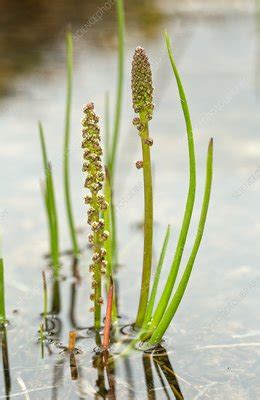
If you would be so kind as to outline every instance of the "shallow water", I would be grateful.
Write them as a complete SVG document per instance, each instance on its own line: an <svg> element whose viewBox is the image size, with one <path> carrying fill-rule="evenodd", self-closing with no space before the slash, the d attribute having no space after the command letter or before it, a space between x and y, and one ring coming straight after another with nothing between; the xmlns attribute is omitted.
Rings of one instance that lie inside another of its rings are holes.
<svg viewBox="0 0 260 400"><path fill-rule="evenodd" d="M167 224L171 223L172 233L165 271L169 268L182 217L188 181L187 147L184 126L175 84L167 58L161 32L166 27L173 40L176 59L183 78L193 118L198 166L198 195L185 261L195 232L203 188L207 145L210 137L215 137L214 184L206 232L185 298L166 337L165 347L184 399L256 399L260 397L259 371L260 335L259 247L256 243L260 233L258 218L260 140L258 135L259 121L259 81L260 21L257 2L230 2L228 9L223 3L209 1L206 6L200 2L178 2L173 6L169 1L155 2L127 5L127 27L126 76L123 119L118 162L116 198L121 266L118 275L122 324L133 322L136 313L142 248L140 225L142 214L142 182L140 173L133 165L140 156L139 140L131 123L132 116L129 77L131 56L136 45L145 45L153 67L156 109L151 126L151 135L154 139L153 156L155 179L155 244L154 255L156 260ZM113 107L116 72L116 40L114 7L100 20L75 42L74 93L72 119L72 143L71 160L72 192L75 218L81 231L79 238L84 251L80 264L82 283L76 287L70 275L72 259L63 256L63 279L60 284L62 295L62 311L57 322L59 342L67 346L69 329L81 326L77 346L84 352L76 356L79 380L72 380L68 355L52 344L45 351L45 358L41 360L41 349L37 342L42 304L41 271L49 263L43 256L48 250L47 231L39 184L42 174L37 125L39 118L43 121L57 188L62 250L70 247L64 209L61 168L61 152L64 117L65 81L64 30L70 20L74 34L95 13L99 4L93 2L79 8L79 4L53 2L53 9L27 9L16 13L10 7L3 22L1 77L1 144L0 148L1 224L4 228L4 252L6 271L6 292L7 312L10 325L7 330L11 384L10 398L39 399L115 398L158 399L181 397L171 389L162 369L155 366L157 362L137 351L127 360L115 359L115 376L110 383L105 370L104 382L98 360L93 360L93 340L85 338L86 327L92 325L92 316L89 312L88 292L90 283L88 272L89 252L85 249L87 229L83 196L83 176L81 172L80 125L82 103L94 99L99 114L103 116L105 91L109 90ZM4 373L0 377L0 398L5 398ZM75 311L71 313L73 289L76 293ZM31 28L27 25L33 14L35 18ZM96 383L98 371L100 375L98 390Z"/></svg>

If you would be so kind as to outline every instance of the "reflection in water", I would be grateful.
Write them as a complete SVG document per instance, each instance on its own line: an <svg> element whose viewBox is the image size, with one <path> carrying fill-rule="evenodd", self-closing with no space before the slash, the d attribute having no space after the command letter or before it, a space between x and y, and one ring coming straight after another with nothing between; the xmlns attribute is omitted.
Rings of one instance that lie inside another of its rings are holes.
<svg viewBox="0 0 260 400"><path fill-rule="evenodd" d="M54 278L52 289L52 306L51 311L53 315L57 315L60 313L61 309L60 290L60 285L58 280Z"/></svg>
<svg viewBox="0 0 260 400"><path fill-rule="evenodd" d="M57 400L59 399L58 394L58 389L63 386L63 385L64 366L66 359L62 354L62 357L58 359L54 366L53 385L52 396L52 400Z"/></svg>
<svg viewBox="0 0 260 400"><path fill-rule="evenodd" d="M4 327L1 327L0 334L1 342L2 358L3 370L4 378L5 390L6 398L9 399L9 397L11 390L11 381L10 370L8 352L8 350L7 333L5 325Z"/></svg>
<svg viewBox="0 0 260 400"><path fill-rule="evenodd" d="M70 357L70 363L71 379L73 380L77 380L78 378L78 370L77 366L76 357L74 352L71 352Z"/></svg>
<svg viewBox="0 0 260 400"><path fill-rule="evenodd" d="M94 355L92 359L92 365L97 371L97 378L96 382L97 390L95 396L96 399L100 398L116 399L115 386L116 381L115 378L115 365L114 361L113 356L105 352L106 354L102 352ZM107 381L108 387L105 386Z"/></svg>
<svg viewBox="0 0 260 400"><path fill-rule="evenodd" d="M150 354L146 354L144 353L142 358L144 371L145 375L145 379L147 394L147 399L150 400L155 400L156 398L155 393L155 389L153 377L152 366L151 362L151 358Z"/></svg>
<svg viewBox="0 0 260 400"><path fill-rule="evenodd" d="M157 371L159 367L160 368L164 375L176 399L176 400L180 400L184 399L176 376L173 369L167 353L166 349L161 346L160 347L154 350L153 353L153 360L156 365L157 363Z"/></svg>

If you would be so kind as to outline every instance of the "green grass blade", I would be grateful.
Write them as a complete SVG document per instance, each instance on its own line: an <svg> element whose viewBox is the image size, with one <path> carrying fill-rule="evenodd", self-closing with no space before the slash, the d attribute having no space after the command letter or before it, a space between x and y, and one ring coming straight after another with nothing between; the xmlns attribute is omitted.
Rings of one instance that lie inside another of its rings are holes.
<svg viewBox="0 0 260 400"><path fill-rule="evenodd" d="M124 70L124 44L125 30L124 7L124 0L116 0L117 11L118 31L118 72L117 91L116 102L114 123L112 141L112 145L110 153L109 164L109 170L112 184L113 182L115 165L118 142L120 124L121 120L122 108L123 92Z"/></svg>
<svg viewBox="0 0 260 400"><path fill-rule="evenodd" d="M164 261L167 249L170 236L170 225L168 225L164 240L159 259L158 264L156 270L154 281L151 293L147 307L145 320L144 321L144 326L146 326L149 322L151 318L153 310L159 282L162 268Z"/></svg>
<svg viewBox="0 0 260 400"><path fill-rule="evenodd" d="M149 342L152 344L158 343L161 339L172 320L177 310L185 292L192 270L200 245L202 238L205 226L210 198L212 182L213 168L212 169L213 161L213 139L211 139L209 144L207 160L206 182L205 184L204 195L201 213L197 232L194 244L188 261L186 267L176 291L159 325L154 332Z"/></svg>
<svg viewBox="0 0 260 400"><path fill-rule="evenodd" d="M59 243L58 222L56 204L54 186L51 166L48 159L45 140L44 135L44 131L41 122L39 122L39 131L43 162L45 177L45 186L43 194L48 222L50 239L50 247L54 272L54 276L58 278L59 272Z"/></svg>
<svg viewBox="0 0 260 400"><path fill-rule="evenodd" d="M4 264L3 259L1 254L0 263L0 324L2 324L6 322L5 304L5 300L4 283Z"/></svg>
<svg viewBox="0 0 260 400"><path fill-rule="evenodd" d="M169 36L165 33L166 44L170 61L177 84L183 112L185 121L188 142L189 158L189 187L183 220L175 254L167 281L162 295L153 317L152 329L155 329L159 323L166 309L178 274L180 264L185 245L194 206L196 186L196 165L193 135L192 125L188 106L185 93L182 84L177 68L175 64L173 54L171 48Z"/></svg>
<svg viewBox="0 0 260 400"><path fill-rule="evenodd" d="M59 240L58 225L57 212L55 196L53 178L51 165L49 162L48 169L49 167L48 174L50 193L49 195L50 199L50 203L52 218L53 239L54 247L54 272L55 276L59 276Z"/></svg>
<svg viewBox="0 0 260 400"><path fill-rule="evenodd" d="M53 239L52 223L52 219L49 202L48 191L47 191L45 182L41 182L41 189L42 197L45 209L47 220L48 229L49 239L50 253L52 258L54 246Z"/></svg>
<svg viewBox="0 0 260 400"><path fill-rule="evenodd" d="M104 219L105 229L110 233L108 239L104 242L104 247L106 251L107 270L106 277L106 284L107 294L109 291L111 279L114 280L113 273L114 273L113 268L113 244L112 240L113 236L112 223L111 218L112 220L111 199L111 188L110 184L109 173L106 168L106 175L104 189L105 199L109 205L108 210L104 214ZM117 320L117 309L116 286L114 289L113 303L112 312L112 320L114 324Z"/></svg>
<svg viewBox="0 0 260 400"><path fill-rule="evenodd" d="M105 149L105 157L106 165L109 166L109 159L110 141L110 103L109 94L107 91L105 94L105 116L104 120L105 128L105 141L104 145Z"/></svg>
<svg viewBox="0 0 260 400"><path fill-rule="evenodd" d="M70 234L72 243L72 247L74 256L77 257L79 253L79 249L77 239L74 221L71 201L70 178L69 162L70 158L70 137L71 113L72 91L72 85L73 63L73 44L71 32L68 32L67 35L66 46L67 44L67 88L66 103L65 124L64 139L63 162L63 177L64 185L65 203Z"/></svg>

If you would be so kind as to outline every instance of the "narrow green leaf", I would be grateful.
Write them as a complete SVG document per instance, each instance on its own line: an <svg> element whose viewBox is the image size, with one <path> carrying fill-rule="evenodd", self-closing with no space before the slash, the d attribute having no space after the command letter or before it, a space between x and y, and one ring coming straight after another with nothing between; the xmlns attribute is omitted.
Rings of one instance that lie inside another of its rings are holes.
<svg viewBox="0 0 260 400"><path fill-rule="evenodd" d="M213 168L212 169L213 161L213 139L211 139L209 144L207 160L206 182L205 183L204 196L198 228L194 244L188 261L180 282L174 295L164 315L149 341L152 344L158 343L161 339L172 320L177 310L185 292L192 270L200 245L204 231L207 215L210 198L212 182Z"/></svg>
<svg viewBox="0 0 260 400"><path fill-rule="evenodd" d="M105 150L105 156L106 164L108 167L109 163L109 159L110 141L110 105L109 92L106 92L105 95L105 118L104 122L105 126L105 146L104 144Z"/></svg>
<svg viewBox="0 0 260 400"><path fill-rule="evenodd" d="M39 131L43 162L45 177L45 184L43 190L43 196L46 209L49 230L50 242L50 248L52 259L53 266L54 270L54 275L57 277L59 273L59 243L58 222L56 204L54 186L51 166L48 160L46 145L44 135L44 131L41 122L39 122Z"/></svg>
<svg viewBox="0 0 260 400"><path fill-rule="evenodd" d="M170 236L170 225L168 225L164 240L159 259L158 264L156 270L155 276L152 289L147 308L146 312L146 316L144 322L144 326L146 326L149 322L151 318L153 310L159 283L161 272L165 257L167 249Z"/></svg>
<svg viewBox="0 0 260 400"><path fill-rule="evenodd" d="M125 30L124 7L124 0L116 0L117 11L118 31L118 74L117 89L116 102L114 124L112 142L110 153L109 162L109 169L111 182L113 187L115 163L118 144L119 133L120 125L122 110L123 90L124 74L124 44Z"/></svg>
<svg viewBox="0 0 260 400"><path fill-rule="evenodd" d="M4 265L3 258L0 258L0 324L2 324L6 322L5 304L5 300L4 283Z"/></svg>
<svg viewBox="0 0 260 400"><path fill-rule="evenodd" d="M67 89L66 102L65 123L64 138L63 161L63 179L64 185L65 203L70 234L72 243L73 253L76 258L79 253L79 249L75 227L73 214L71 200L70 177L69 160L70 162L70 146L71 114L72 92L72 86L73 64L73 44L72 35L69 31L67 34L66 46L67 44Z"/></svg>
<svg viewBox="0 0 260 400"><path fill-rule="evenodd" d="M165 32L165 39L169 57L174 75L177 83L181 104L185 121L188 142L189 158L189 188L186 203L184 216L176 250L170 271L164 290L153 317L153 321L151 325L152 330L156 328L165 312L169 300L177 277L183 253L187 237L195 201L196 181L196 165L194 145L192 125L187 101L180 77L176 66L171 48L169 36Z"/></svg>

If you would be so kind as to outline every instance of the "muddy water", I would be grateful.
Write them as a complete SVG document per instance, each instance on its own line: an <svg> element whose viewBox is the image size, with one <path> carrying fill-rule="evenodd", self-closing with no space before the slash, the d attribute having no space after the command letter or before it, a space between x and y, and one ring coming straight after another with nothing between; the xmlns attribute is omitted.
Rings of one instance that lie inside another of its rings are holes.
<svg viewBox="0 0 260 400"><path fill-rule="evenodd" d="M155 197L155 240L154 257L156 261L166 225L171 223L172 235L164 272L165 278L173 254L182 217L188 181L187 147L184 126L175 84L166 55L161 33L166 26L172 38L177 62L181 72L190 103L194 126L198 168L198 189L196 209L184 261L188 256L199 213L204 179L206 150L209 138L213 135L215 142L214 185L206 232L186 295L163 344L167 351L152 358L136 352L127 360L115 359L109 369L104 370L100 359L93 351L93 339L86 337L86 328L92 324L87 293L90 285L88 270L90 254L86 247L85 207L82 203L84 177L81 172L80 123L82 103L94 99L99 114L103 116L105 91L109 91L113 108L116 73L116 40L114 7L75 40L74 93L72 117L72 138L71 167L74 213L80 232L79 238L83 252L80 264L82 283L78 286L71 277L71 260L69 256L62 257L63 267L60 285L62 296L62 312L54 322L54 333L42 359L37 333L42 307L41 271L45 268L49 277L48 260L42 256L48 251L47 232L39 184L42 174L37 125L39 118L43 121L56 182L62 250L70 247L64 209L61 168L61 152L64 115L65 81L64 29L69 22L75 35L97 11L98 3L89 3L85 6L56 2L50 8L46 5L17 9L2 2L6 17L2 17L1 62L1 144L0 148L1 224L4 228L4 251L6 270L7 314L11 324L1 338L4 349L8 348L8 365L4 350L3 371L0 375L0 398L6 398L5 393L19 399L74 399L95 398L164 399L171 398L200 399L256 399L260 397L259 371L260 335L259 247L257 243L259 232L258 216L260 143L258 134L260 21L257 2L231 2L228 9L221 3L182 2L174 5L167 1L127 5L127 21L126 78L122 127L118 163L116 200L118 220L120 267L118 272L121 324L133 322L137 307L142 245L139 227L142 216L142 182L140 173L134 167L134 163L140 156L140 147L137 134L130 124L132 117L129 76L131 55L136 44L145 46L151 60L156 91L156 111L151 126L151 135L154 139L153 154ZM62 349L68 343L68 330L79 327L77 346L81 351L76 357L77 379L72 379L70 364L75 364ZM51 302L51 283L48 296Z"/></svg>

